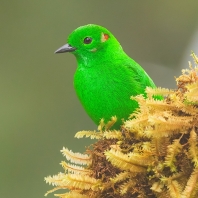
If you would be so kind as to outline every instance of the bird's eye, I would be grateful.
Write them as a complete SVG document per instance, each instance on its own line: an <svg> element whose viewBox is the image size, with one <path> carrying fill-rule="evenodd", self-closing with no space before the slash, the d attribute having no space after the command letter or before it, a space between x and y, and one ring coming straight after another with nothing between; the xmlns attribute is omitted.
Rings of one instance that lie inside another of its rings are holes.
<svg viewBox="0 0 198 198"><path fill-rule="evenodd" d="M90 44L92 42L92 38L88 37L87 36L84 40L84 44Z"/></svg>

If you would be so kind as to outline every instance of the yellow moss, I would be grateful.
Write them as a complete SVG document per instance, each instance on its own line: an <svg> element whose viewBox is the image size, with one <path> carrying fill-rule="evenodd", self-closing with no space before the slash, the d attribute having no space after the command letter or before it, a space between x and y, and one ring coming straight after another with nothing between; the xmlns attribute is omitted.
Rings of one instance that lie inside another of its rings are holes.
<svg viewBox="0 0 198 198"><path fill-rule="evenodd" d="M126 121L120 130L110 130L111 126L116 122L116 117L113 117L106 125L102 119L97 131L81 131L76 134L77 138L87 137L98 139L96 143L92 145L92 149L87 149L87 154L74 153L65 148L61 151L69 162L74 163L60 162L66 173L60 173L54 176L45 178L46 182L57 187L47 193L53 192L59 189L69 189L70 193L60 194L55 194L61 198L80 197L84 198L88 197L93 198L138 198L198 198L198 192L198 128L198 57L192 52L195 66L189 63L189 69L182 70L182 74L175 80L178 86L177 90L171 90L163 88L152 89L147 87L146 91L149 98L145 98L141 95L130 98L139 102L139 109L131 114L129 120ZM152 99L156 95L160 95L165 98L160 101Z"/></svg>

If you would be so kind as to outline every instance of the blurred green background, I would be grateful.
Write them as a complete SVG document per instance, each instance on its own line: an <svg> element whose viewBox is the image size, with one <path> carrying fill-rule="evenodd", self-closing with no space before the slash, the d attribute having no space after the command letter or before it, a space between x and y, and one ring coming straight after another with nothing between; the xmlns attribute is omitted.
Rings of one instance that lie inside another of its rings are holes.
<svg viewBox="0 0 198 198"><path fill-rule="evenodd" d="M198 14L197 10L198 1L157 1L153 0L145 1L130 0L120 1L111 0L105 1L97 1L89 0L83 1L49 0L45 1L39 0L20 0L14 1L0 0L0 119L0 197L5 198L36 198L44 197L44 193L53 187L44 183L44 177L55 174L61 171L60 161L64 159L59 151L64 146L76 152L83 152L90 141L85 139L75 139L74 135L78 130L96 129L96 127L85 113L76 96L73 87L73 77L76 67L75 58L69 54L55 55L53 51L66 43L66 36L79 26L91 23L102 25L109 29L118 39L127 53L143 66L159 87L175 88L174 76L179 74L181 69L187 67L187 60L191 60L189 55L192 49L196 52L198 44L192 47L191 43L197 42ZM50 193L49 198L54 196Z"/></svg>

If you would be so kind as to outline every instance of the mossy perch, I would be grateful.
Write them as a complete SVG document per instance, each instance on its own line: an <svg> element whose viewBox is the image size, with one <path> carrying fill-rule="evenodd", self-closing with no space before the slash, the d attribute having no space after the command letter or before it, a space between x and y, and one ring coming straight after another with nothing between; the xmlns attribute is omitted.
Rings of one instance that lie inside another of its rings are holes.
<svg viewBox="0 0 198 198"><path fill-rule="evenodd" d="M67 161L71 161L74 165L64 162L60 162L66 172L51 177L51 176L45 178L46 182L56 186L53 190L49 191L46 195L59 189L69 189L70 192L63 194L54 194L61 198L147 198L198 198L198 90L198 59L194 53L191 54L195 62L195 68L189 62L189 69L182 70L182 75L176 78L177 86L177 90L171 90L160 88L155 89L147 88L146 91L148 98L146 99L140 95L132 98L138 101L140 108L130 116L130 119L126 121L120 130L110 130L111 125L117 121L113 116L111 121L105 125L102 119L98 131L81 131L76 134L77 139L84 136L99 139L96 143L92 145L92 149L87 149L86 154L75 153L64 148L61 152L66 156ZM159 101L153 99L153 95L163 95L165 100Z"/></svg>

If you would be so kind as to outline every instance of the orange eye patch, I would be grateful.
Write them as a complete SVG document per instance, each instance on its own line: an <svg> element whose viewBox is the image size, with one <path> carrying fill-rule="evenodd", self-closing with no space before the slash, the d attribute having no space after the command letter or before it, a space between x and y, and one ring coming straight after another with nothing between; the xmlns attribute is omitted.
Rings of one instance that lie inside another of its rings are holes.
<svg viewBox="0 0 198 198"><path fill-rule="evenodd" d="M101 42L104 42L108 40L109 39L109 35L107 34L102 33L101 40Z"/></svg>
<svg viewBox="0 0 198 198"><path fill-rule="evenodd" d="M105 41L106 40L110 39L109 38L109 35L108 34L104 34Z"/></svg>

